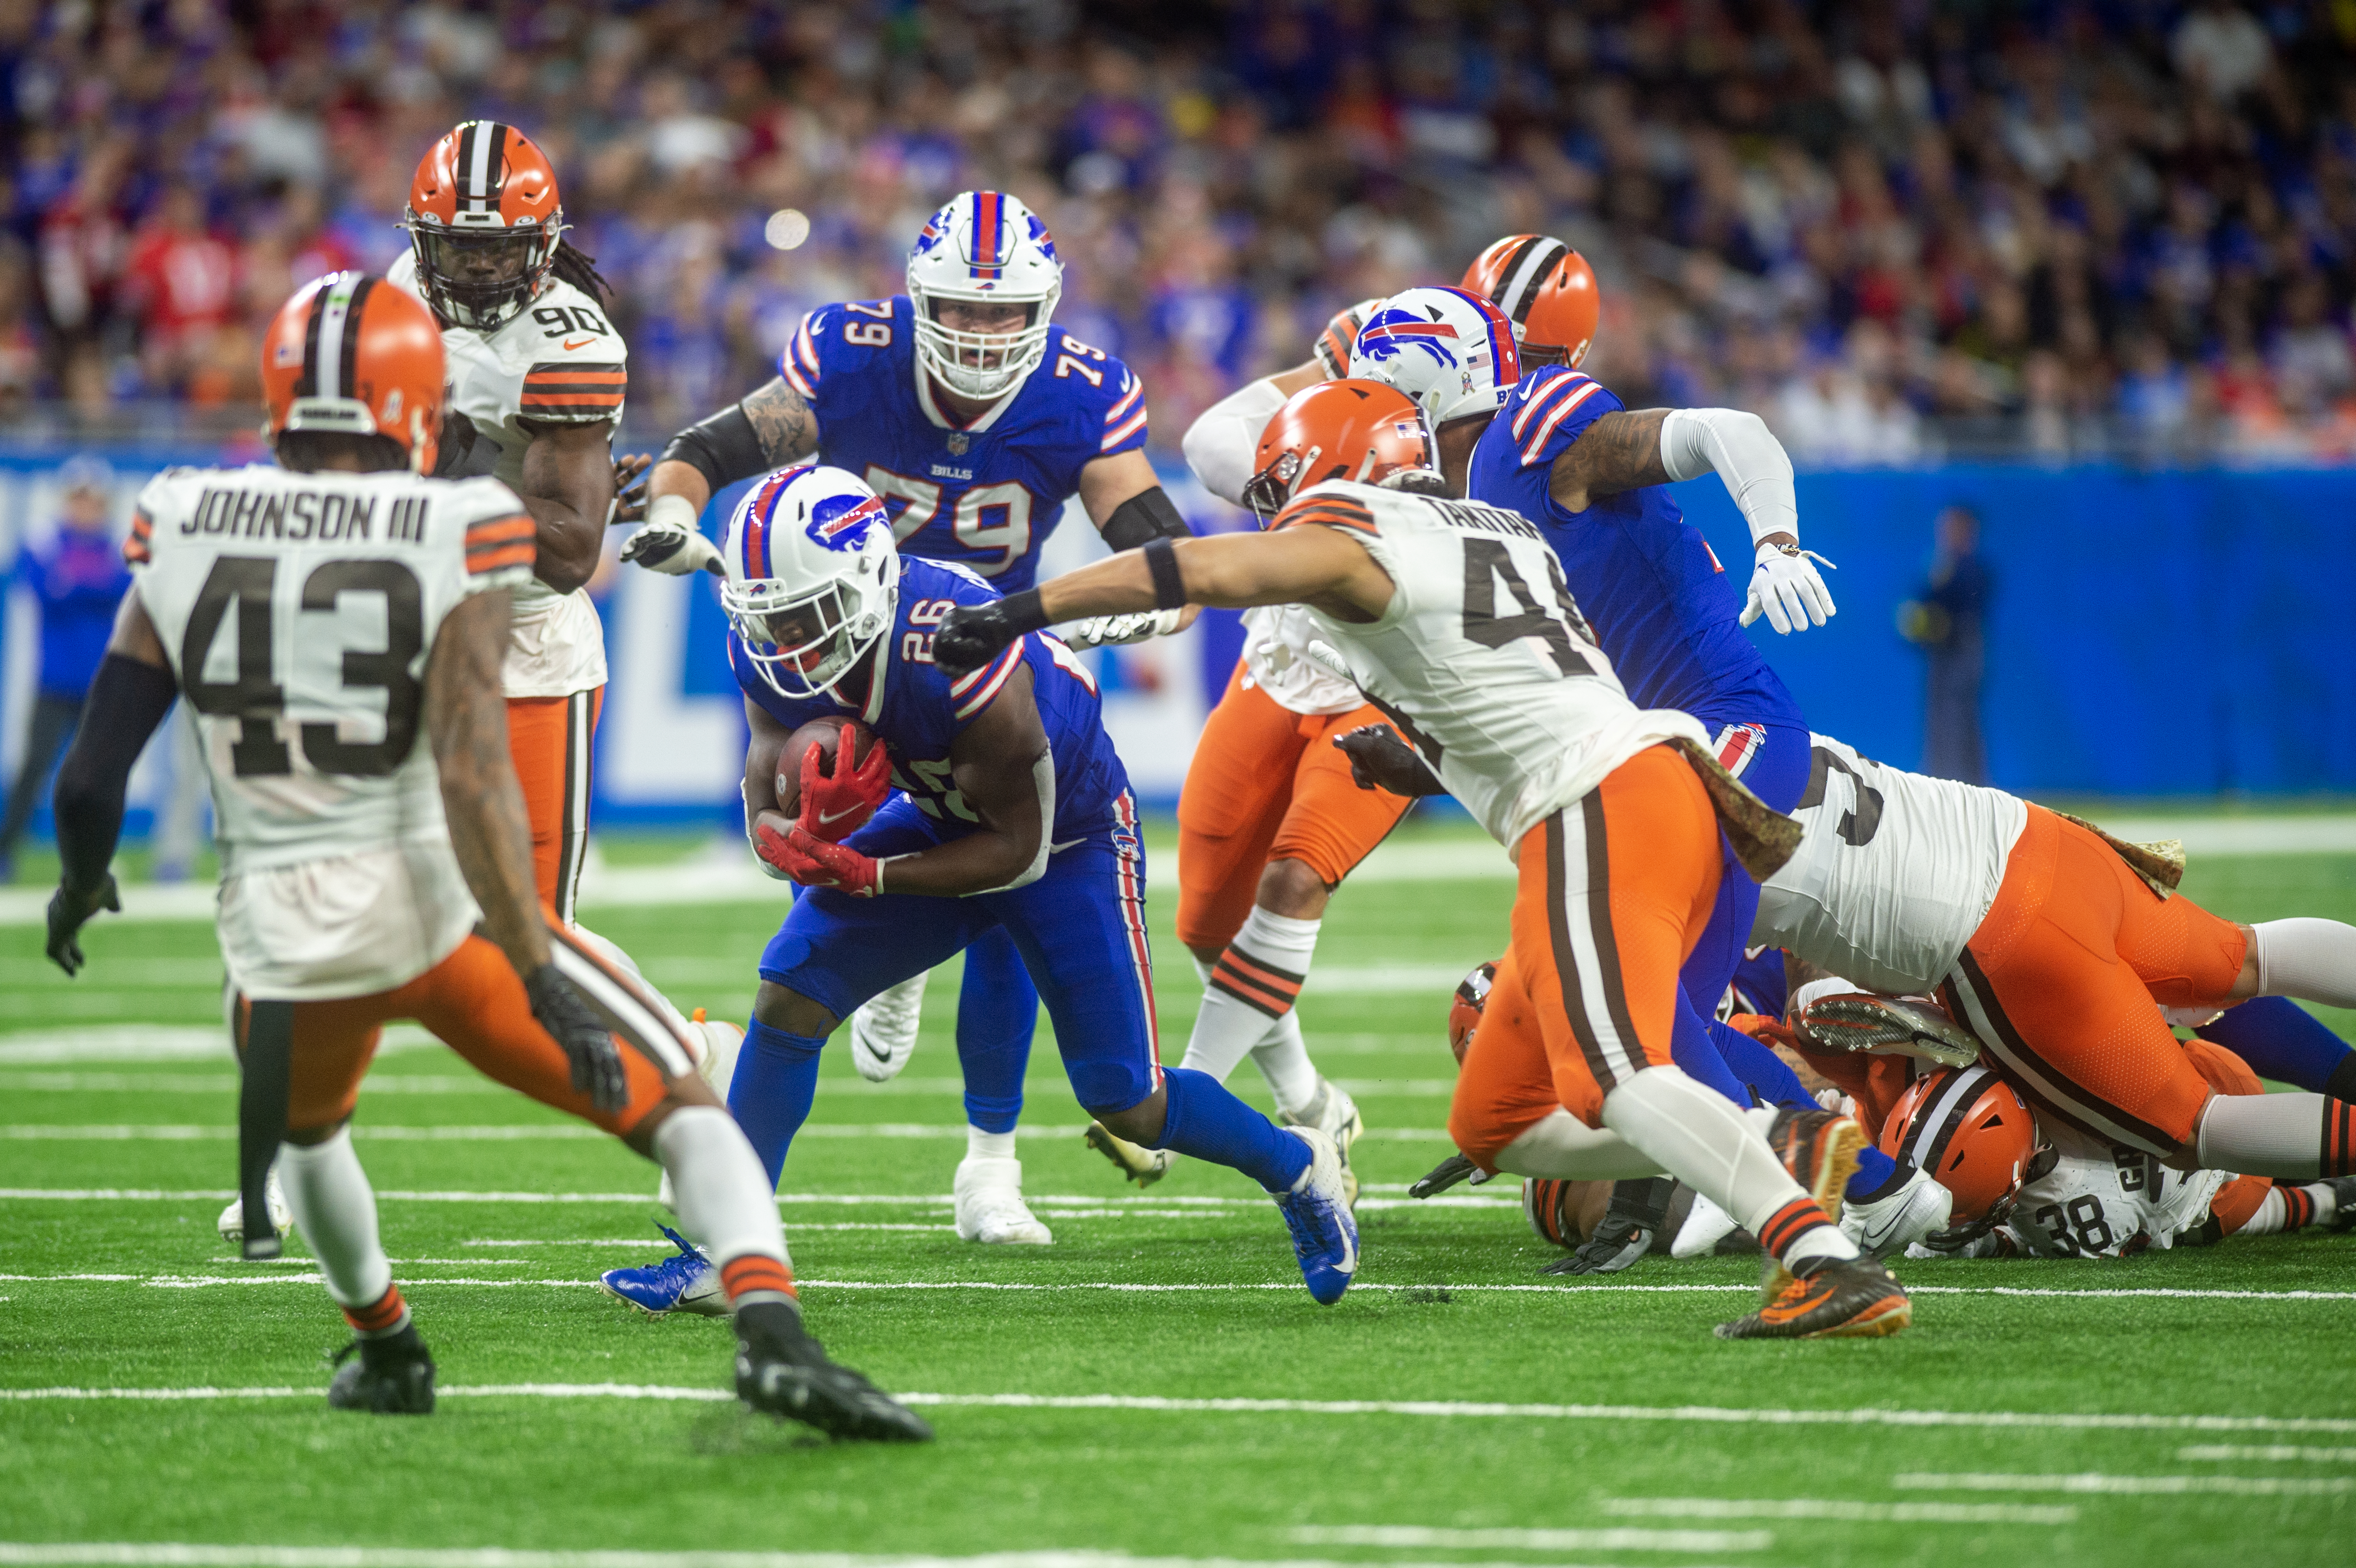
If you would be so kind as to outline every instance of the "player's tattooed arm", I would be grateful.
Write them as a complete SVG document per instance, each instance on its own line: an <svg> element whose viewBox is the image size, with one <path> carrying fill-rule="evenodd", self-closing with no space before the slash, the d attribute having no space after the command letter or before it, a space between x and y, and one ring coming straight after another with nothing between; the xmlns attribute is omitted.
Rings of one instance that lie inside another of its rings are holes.
<svg viewBox="0 0 2356 1568"><path fill-rule="evenodd" d="M528 815L512 763L500 674L509 635L509 603L505 591L489 591L467 598L443 621L427 669L424 720L436 762L451 842L468 887L484 913L483 928L522 976L531 975L550 960L549 937L538 910Z"/></svg>
<svg viewBox="0 0 2356 1568"><path fill-rule="evenodd" d="M1585 511L1593 497L1669 482L1661 454L1661 427L1670 410L1653 409L1639 411L1615 411L1596 420L1554 460L1549 479L1550 496L1569 512Z"/></svg>
<svg viewBox="0 0 2356 1568"><path fill-rule="evenodd" d="M745 396L739 403L761 444L763 454L771 466L781 466L811 455L818 450L818 421L807 400L781 378L776 378Z"/></svg>
<svg viewBox="0 0 2356 1568"><path fill-rule="evenodd" d="M598 565L607 518L616 496L616 477L610 448L611 421L552 423L518 420L530 437L517 488L537 525L535 576L553 590L568 593L585 584Z"/></svg>
<svg viewBox="0 0 2356 1568"><path fill-rule="evenodd" d="M649 522L692 527L692 518L719 489L733 482L809 457L819 451L819 432L817 416L805 399L780 377L757 388L735 403L680 432L666 448L648 479L647 515ZM677 504L663 505L670 496L684 504L684 514Z"/></svg>

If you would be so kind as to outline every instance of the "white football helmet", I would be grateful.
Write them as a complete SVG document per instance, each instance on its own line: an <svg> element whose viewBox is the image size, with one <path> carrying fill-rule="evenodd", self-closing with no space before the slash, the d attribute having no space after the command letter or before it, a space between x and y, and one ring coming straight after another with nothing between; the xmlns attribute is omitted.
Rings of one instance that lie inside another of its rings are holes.
<svg viewBox="0 0 2356 1568"><path fill-rule="evenodd" d="M929 219L910 251L905 283L914 308L916 355L924 368L953 392L978 399L995 399L1020 382L1044 360L1050 319L1060 296L1061 264L1045 224L1019 199L996 190L960 193ZM937 319L943 304L952 302L1018 304L1028 306L1025 325L1012 334L952 330Z"/></svg>
<svg viewBox="0 0 2356 1568"><path fill-rule="evenodd" d="M727 537L722 604L748 656L773 689L794 701L822 695L836 687L890 630L895 617L899 566L888 515L879 496L859 478L843 470L811 463L776 471L758 484L732 514Z"/></svg>
<svg viewBox="0 0 2356 1568"><path fill-rule="evenodd" d="M1433 431L1454 420L1497 412L1519 379L1519 358L1511 322L1489 301L1460 288L1434 286L1408 289L1385 301L1366 317L1352 347L1348 376L1387 383L1418 402Z"/></svg>

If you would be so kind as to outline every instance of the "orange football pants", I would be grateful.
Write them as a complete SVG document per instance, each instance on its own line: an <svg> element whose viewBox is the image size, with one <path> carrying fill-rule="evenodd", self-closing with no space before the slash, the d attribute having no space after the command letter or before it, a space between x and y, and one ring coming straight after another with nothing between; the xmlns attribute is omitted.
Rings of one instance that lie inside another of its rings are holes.
<svg viewBox="0 0 2356 1568"><path fill-rule="evenodd" d="M389 1020L413 1019L492 1080L619 1136L627 1134L664 1098L668 1081L695 1072L687 1042L678 1038L639 980L617 970L562 927L551 926L552 958L605 1020L620 1043L629 1087L628 1103L617 1112L600 1111L572 1086L570 1059L533 1016L524 986L500 948L480 934L471 935L435 966L402 987L357 997L294 1002L287 1126L294 1133L329 1129L353 1115L360 1084ZM235 1008L237 1048L242 1057L252 1004L241 995Z"/></svg>
<svg viewBox="0 0 2356 1568"><path fill-rule="evenodd" d="M1692 767L1669 746L1655 745L1621 765L1582 800L1538 823L1520 841L1510 942L1459 1075L1449 1128L1456 1147L1487 1170L1504 1147L1558 1107L1598 1127L1606 1093L1647 1067L1668 1064L1680 971L1709 922L1722 874L1720 836L1714 810Z"/></svg>
<svg viewBox="0 0 2356 1568"><path fill-rule="evenodd" d="M522 791L530 827L538 897L567 925L573 922L579 876L585 853L595 726L602 709L603 686L562 698L509 698L507 703L511 757Z"/></svg>
<svg viewBox="0 0 2356 1568"><path fill-rule="evenodd" d="M2154 1007L2222 1007L2244 962L2248 940L2241 929L2179 895L2162 900L2094 833L2031 804L2026 828L2011 852L1997 896L1941 990L1949 1010L1980 1037L1990 1061L2036 1109L2101 1138L2168 1157L2188 1142L2211 1088Z"/></svg>
<svg viewBox="0 0 2356 1568"><path fill-rule="evenodd" d="M1206 720L1184 783L1179 808L1177 933L1189 949L1224 949L1240 929L1255 902L1260 874L1270 859L1301 860L1329 889L1338 884L1394 827L1411 802L1381 790L1361 790L1353 783L1349 763L1332 740L1348 731L1387 721L1369 704L1338 715L1301 715L1284 708L1247 678L1240 658L1227 689Z"/></svg>

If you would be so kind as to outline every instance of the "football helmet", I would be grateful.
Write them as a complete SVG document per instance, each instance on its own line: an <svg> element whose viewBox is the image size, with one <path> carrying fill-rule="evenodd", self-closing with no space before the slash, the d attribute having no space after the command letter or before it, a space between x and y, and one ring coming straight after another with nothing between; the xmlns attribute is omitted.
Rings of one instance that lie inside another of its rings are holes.
<svg viewBox="0 0 2356 1568"><path fill-rule="evenodd" d="M1902 1164L1912 1163L1950 1190L1954 1199L1950 1223L1960 1224L1996 1216L2019 1193L2039 1143L2033 1116L2016 1091L1990 1069L1976 1067L1937 1070L1915 1081L1892 1109L1879 1141L1882 1152Z"/></svg>
<svg viewBox="0 0 2356 1568"><path fill-rule="evenodd" d="M1244 485L1243 500L1264 528L1301 489L1330 479L1347 479L1372 484L1403 471L1424 470L1439 474L1438 449L1419 407L1407 395L1383 383L1355 379L1322 382L1296 393L1265 425L1255 453L1253 477Z"/></svg>
<svg viewBox="0 0 2356 1568"><path fill-rule="evenodd" d="M1512 323L1525 368L1558 363L1576 368L1590 347L1599 323L1600 295L1593 272L1584 258L1562 241L1544 236L1524 234L1506 237L1488 247L1467 270L1459 286L1494 302Z"/></svg>
<svg viewBox="0 0 2356 1568"><path fill-rule="evenodd" d="M1052 314L1060 297L1061 263L1047 228L1022 201L1005 193L988 190L961 193L930 218L910 250L905 283L913 305L916 355L926 369L951 391L967 397L994 400L1020 383L1044 358ZM1011 333L955 330L939 320L943 306L956 302L1024 305L1025 325Z"/></svg>
<svg viewBox="0 0 2356 1568"><path fill-rule="evenodd" d="M1449 1044L1457 1061L1462 1064L1484 1012L1486 1003L1494 984L1497 965L1494 962L1485 962L1468 974L1453 991L1448 1019Z"/></svg>
<svg viewBox="0 0 2356 1568"><path fill-rule="evenodd" d="M518 129L495 121L468 121L454 129L430 147L414 174L402 225L410 234L420 291L444 321L487 333L512 318L540 292L552 266L564 224L556 177L546 155Z"/></svg>
<svg viewBox="0 0 2356 1568"><path fill-rule="evenodd" d="M788 699L807 699L832 690L890 631L896 611L899 564L888 516L880 496L859 478L843 470L812 463L776 471L755 486L732 514L727 538L722 605L747 656L771 688Z"/></svg>
<svg viewBox="0 0 2356 1568"><path fill-rule="evenodd" d="M388 437L406 452L412 471L430 474L435 463L444 385L445 356L438 327L428 310L412 296L372 273L348 272L326 275L305 285L282 305L263 336L261 369L267 413L265 435L273 443L286 432L318 432Z"/></svg>
<svg viewBox="0 0 2356 1568"><path fill-rule="evenodd" d="M1574 1183L1567 1179L1525 1178L1522 1191L1524 1213L1536 1236L1563 1249L1576 1249L1587 1239L1580 1229L1573 1199Z"/></svg>
<svg viewBox="0 0 2356 1568"><path fill-rule="evenodd" d="M1504 404L1520 376L1519 355L1509 321L1497 307L1480 295L1456 287L1419 287L1396 293L1367 316L1352 347L1349 375L1355 379L1376 380L1394 387L1415 400L1434 430L1457 420L1494 414Z"/></svg>

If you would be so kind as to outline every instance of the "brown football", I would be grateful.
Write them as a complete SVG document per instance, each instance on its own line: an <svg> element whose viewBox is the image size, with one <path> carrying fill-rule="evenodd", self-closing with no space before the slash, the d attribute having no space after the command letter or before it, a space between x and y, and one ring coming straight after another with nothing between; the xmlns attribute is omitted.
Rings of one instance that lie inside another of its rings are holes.
<svg viewBox="0 0 2356 1568"><path fill-rule="evenodd" d="M873 731L854 719L829 718L806 723L788 736L779 752L774 789L780 812L790 819L799 812L800 761L811 746L818 746L824 760L824 773L832 777L837 762L836 754L842 729L848 724L854 735L853 763L865 760L876 741Z"/></svg>

